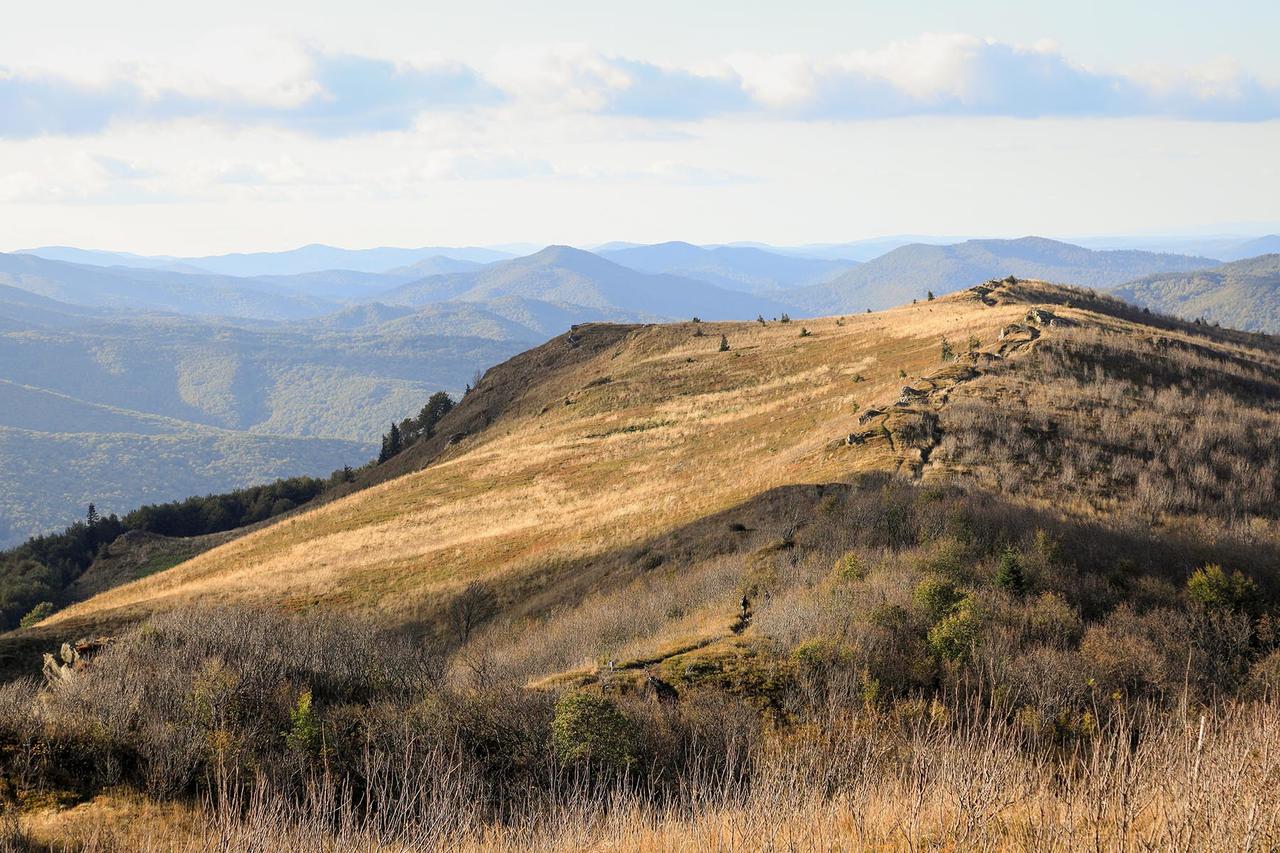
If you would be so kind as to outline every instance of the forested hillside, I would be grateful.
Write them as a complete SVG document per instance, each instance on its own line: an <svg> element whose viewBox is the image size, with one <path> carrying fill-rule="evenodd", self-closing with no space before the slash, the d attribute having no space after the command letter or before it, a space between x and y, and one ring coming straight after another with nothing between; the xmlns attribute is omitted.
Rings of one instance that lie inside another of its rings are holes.
<svg viewBox="0 0 1280 853"><path fill-rule="evenodd" d="M1154 274L1122 285L1115 290L1116 295L1136 304L1191 320L1197 319L1245 330L1280 333L1280 254L1268 254L1193 272Z"/></svg>

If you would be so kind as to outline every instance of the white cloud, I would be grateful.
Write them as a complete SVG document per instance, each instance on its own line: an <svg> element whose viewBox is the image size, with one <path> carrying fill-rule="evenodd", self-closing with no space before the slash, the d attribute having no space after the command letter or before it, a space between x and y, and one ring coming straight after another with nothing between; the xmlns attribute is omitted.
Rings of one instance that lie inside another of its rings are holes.
<svg viewBox="0 0 1280 853"><path fill-rule="evenodd" d="M0 137L93 134L119 123L197 120L235 127L269 126L323 138L410 130L426 115L460 111L478 113L498 107L525 113L584 113L672 124L735 114L789 119L860 120L920 115L1173 117L1194 120L1254 121L1280 118L1280 87L1227 63L1204 68L1117 70L1093 69L1073 61L1050 41L1023 46L960 34L926 34L917 38L835 56L739 55L689 66L665 65L639 58L609 56L578 46L499 52L485 71L441 57L400 60L299 48L284 51L265 66L270 72L252 82L239 70L220 79L201 72L136 65L118 68L94 80L66 77L48 69L0 70Z"/></svg>

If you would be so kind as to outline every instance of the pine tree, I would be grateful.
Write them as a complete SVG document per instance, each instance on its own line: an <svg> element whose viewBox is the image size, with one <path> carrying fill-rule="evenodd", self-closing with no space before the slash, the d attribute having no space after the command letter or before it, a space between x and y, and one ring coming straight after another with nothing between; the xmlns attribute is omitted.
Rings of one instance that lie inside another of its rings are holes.
<svg viewBox="0 0 1280 853"><path fill-rule="evenodd" d="M100 516L96 508L95 504L92 502L88 504L86 520L88 526L91 530L95 528L101 520Z"/></svg>
<svg viewBox="0 0 1280 853"><path fill-rule="evenodd" d="M1016 550L1011 547L1006 547L1002 553L996 577L996 582L998 586L1016 595L1021 596L1026 592L1026 579L1020 556Z"/></svg>
<svg viewBox="0 0 1280 853"><path fill-rule="evenodd" d="M927 291L927 301L934 301L935 297L933 292L931 290Z"/></svg>
<svg viewBox="0 0 1280 853"><path fill-rule="evenodd" d="M722 334L719 347L719 352L724 352L729 351L730 347L727 340L727 336Z"/></svg>
<svg viewBox="0 0 1280 853"><path fill-rule="evenodd" d="M403 448L403 443L402 434L398 425L392 422L388 440L388 447L390 456L396 456Z"/></svg>

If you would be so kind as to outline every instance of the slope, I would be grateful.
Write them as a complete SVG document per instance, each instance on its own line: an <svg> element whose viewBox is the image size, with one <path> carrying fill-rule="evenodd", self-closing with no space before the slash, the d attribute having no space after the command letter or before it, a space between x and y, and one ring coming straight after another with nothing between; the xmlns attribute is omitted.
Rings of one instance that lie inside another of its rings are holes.
<svg viewBox="0 0 1280 853"><path fill-rule="evenodd" d="M791 291L786 297L812 314L846 313L884 308L913 299L924 299L929 290L942 295L978 281L1010 275L1103 288L1114 286L1149 273L1193 270L1215 265L1211 259L1129 250L1096 251L1039 237L1027 237L1015 240L972 240L952 245L913 244L899 248L848 271L827 283Z"/></svg>
<svg viewBox="0 0 1280 853"><path fill-rule="evenodd" d="M1133 511L1151 518L1259 518L1274 526L1280 482L1279 352L1273 341L1147 316L1115 300L1032 282L999 282L929 303L873 314L796 324L708 324L700 337L691 323L633 328L586 326L498 367L441 424L432 465L240 538L167 571L97 596L52 617L64 629L138 615L190 601L238 601L376 612L384 622L432 621L458 589L478 579L495 589L509 616L543 614L592 590L616 588L665 564L683 573L737 547L734 530L770 518L771 530L797 526L823 493L809 484L848 482L864 472L886 472L925 482L960 480L1048 510L1099 516ZM730 351L717 352L719 334L728 336Z"/></svg>
<svg viewBox="0 0 1280 853"><path fill-rule="evenodd" d="M1270 254L1187 273L1151 275L1122 285L1114 290L1117 296L1142 306L1188 319L1198 318L1245 330L1280 333L1280 254Z"/></svg>

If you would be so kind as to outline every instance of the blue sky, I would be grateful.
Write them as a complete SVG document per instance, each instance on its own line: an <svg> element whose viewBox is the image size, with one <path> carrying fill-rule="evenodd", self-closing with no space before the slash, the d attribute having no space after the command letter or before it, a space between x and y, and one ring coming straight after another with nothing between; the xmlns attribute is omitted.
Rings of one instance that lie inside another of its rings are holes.
<svg viewBox="0 0 1280 853"><path fill-rule="evenodd" d="M55 243L175 254L278 248L314 241L351 245L653 240L819 242L905 232L1002 235L1257 231L1279 229L1280 73L1280 3L666 3L568 2L543 4L342 2L177 4L135 0L127 8L73 0L7 12L0 57L0 250Z"/></svg>

